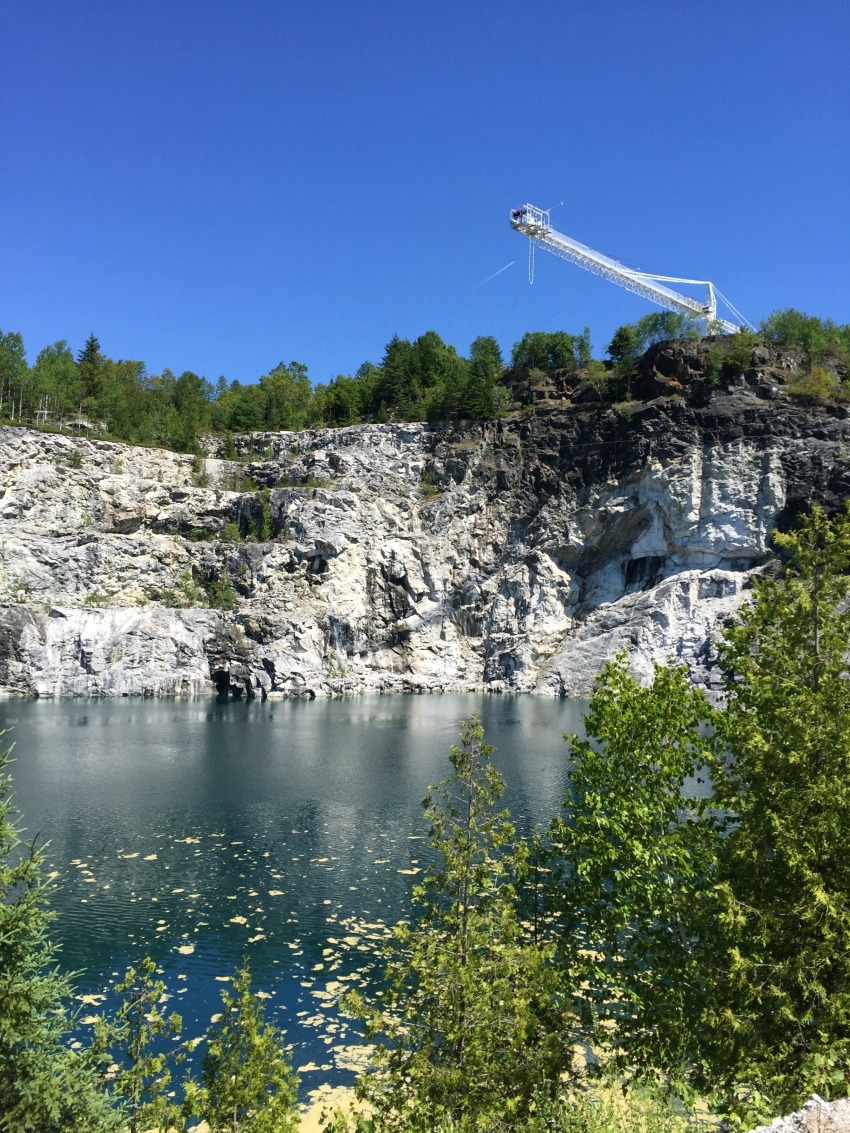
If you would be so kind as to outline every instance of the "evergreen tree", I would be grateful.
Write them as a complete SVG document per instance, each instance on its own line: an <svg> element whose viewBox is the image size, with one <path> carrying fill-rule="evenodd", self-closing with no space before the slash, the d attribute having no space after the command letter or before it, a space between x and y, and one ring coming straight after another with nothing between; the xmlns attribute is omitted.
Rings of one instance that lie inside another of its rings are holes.
<svg viewBox="0 0 850 1133"><path fill-rule="evenodd" d="M23 842L11 795L11 778L8 772L10 749L0 750L0 1132L14 1133L113 1133L123 1123L99 1085L98 1064L90 1051L74 1053L65 1044L74 1021L67 1008L73 991L71 978L56 966L57 949L48 932L54 915L49 908L50 885L44 874L44 849Z"/></svg>
<svg viewBox="0 0 850 1133"><path fill-rule="evenodd" d="M159 1006L165 994L165 983L156 978L156 963L150 958L145 956L137 968L130 967L115 990L122 999L115 1017L111 1022L102 1021L97 1030L98 1041L119 1067L113 1081L113 1092L123 1102L129 1133L141 1133L149 1129L170 1129L177 1117L177 1107L167 1098L171 1075L167 1054L162 1048L163 1041L179 1035L181 1027L181 1017L175 1013L166 1018Z"/></svg>
<svg viewBox="0 0 850 1133"><path fill-rule="evenodd" d="M410 341L395 335L387 345L381 367L381 374L375 392L380 409L384 414L405 420L411 420L415 415L414 408L421 394L416 354Z"/></svg>
<svg viewBox="0 0 850 1133"><path fill-rule="evenodd" d="M462 415L475 420L488 420L498 416L505 407L505 399L498 395L503 392L497 385L504 369L501 351L495 338L488 336L475 338L471 345L467 380L463 390L459 408Z"/></svg>
<svg viewBox="0 0 850 1133"><path fill-rule="evenodd" d="M222 993L222 1011L219 1019L207 1032L208 1049L204 1059L201 1084L187 1082L185 1110L206 1120L212 1133L289 1133L298 1126L297 1097L298 1081L284 1047L283 1036L276 1026L265 1020L261 1002L251 991L249 970L246 964L234 975L232 992L226 989Z"/></svg>
<svg viewBox="0 0 850 1133"><path fill-rule="evenodd" d="M106 360L100 352L100 342L92 332L87 339L77 358L82 400L89 403L89 408L93 411L97 412L96 401L101 391L101 374Z"/></svg>
<svg viewBox="0 0 850 1133"><path fill-rule="evenodd" d="M451 748L452 775L423 804L431 826L430 841L439 858L413 893L423 913L413 926L403 922L395 927L386 969L386 990L381 1001L368 1005L356 994L348 998L347 1007L366 1020L366 1035L375 1042L375 1073L361 1076L355 1089L373 1108L375 1130L434 1130L442 1122L456 1130L525 1129L539 1092L553 1089L572 1056L572 1022L554 990L548 950L523 944L511 876L517 862L509 850L515 832L506 811L495 809L505 784L489 760L493 749L484 743L482 724L475 717L461 724L460 744Z"/></svg>

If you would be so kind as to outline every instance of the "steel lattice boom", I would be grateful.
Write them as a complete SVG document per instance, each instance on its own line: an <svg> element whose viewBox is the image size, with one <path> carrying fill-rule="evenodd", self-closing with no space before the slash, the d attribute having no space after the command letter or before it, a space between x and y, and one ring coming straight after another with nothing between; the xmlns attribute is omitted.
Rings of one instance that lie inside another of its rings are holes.
<svg viewBox="0 0 850 1133"><path fill-rule="evenodd" d="M637 272L559 232L551 226L549 211L527 204L511 210L510 221L512 227L528 237L534 246L539 246L556 255L649 300L666 309L685 313L704 321L706 333L737 333L742 329L741 325L717 318L717 291L711 282ZM706 287L706 302L676 292L662 284L676 282ZM741 315L735 311L743 324L748 325Z"/></svg>

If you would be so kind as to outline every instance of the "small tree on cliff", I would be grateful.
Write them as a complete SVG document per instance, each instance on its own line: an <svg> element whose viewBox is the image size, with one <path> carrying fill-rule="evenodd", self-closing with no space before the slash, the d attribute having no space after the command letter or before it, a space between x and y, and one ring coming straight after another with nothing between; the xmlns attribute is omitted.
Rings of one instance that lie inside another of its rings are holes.
<svg viewBox="0 0 850 1133"><path fill-rule="evenodd" d="M74 1053L65 1044L73 1022L67 1007L73 993L71 978L56 967L57 948L48 934L53 915L49 908L50 883L44 876L44 850L22 840L17 816L11 798L11 778L7 771L11 748L0 749L0 1128L6 1133L112 1133L124 1124L99 1086L98 1066L90 1052Z"/></svg>
<svg viewBox="0 0 850 1133"><path fill-rule="evenodd" d="M434 1130L442 1122L459 1131L489 1128L488 1119L498 1115L500 1129L526 1129L536 1092L555 1088L560 1074L572 1057L572 1020L556 997L546 950L522 943L511 880L517 857L508 850L515 833L506 811L495 809L505 784L489 760L493 749L484 743L484 732L477 716L461 724L460 744L451 748L452 775L423 803L431 828L430 841L439 858L413 893L423 913L415 924L399 923L393 934L386 971L386 990L381 1001L367 1006L358 995L349 996L348 1007L365 1019L367 1036L376 1042L375 1073L360 1076L357 1094L373 1106L375 1130Z"/></svg>

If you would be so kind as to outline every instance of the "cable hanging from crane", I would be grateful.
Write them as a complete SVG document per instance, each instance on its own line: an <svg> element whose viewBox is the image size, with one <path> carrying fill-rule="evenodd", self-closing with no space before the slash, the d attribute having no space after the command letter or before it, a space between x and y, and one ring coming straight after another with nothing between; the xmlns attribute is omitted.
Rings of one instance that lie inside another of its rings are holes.
<svg viewBox="0 0 850 1133"><path fill-rule="evenodd" d="M618 261L602 254L555 230L550 223L550 210L543 210L529 203L510 211L510 226L529 238L529 282L534 283L534 250L538 244L551 253L643 297L665 309L682 312L703 321L706 333L737 333L745 327L755 329L714 286L710 281L688 279L634 271ZM664 286L665 283L681 283L706 287L706 300L703 302ZM717 317L717 300L718 296L741 322L735 323Z"/></svg>

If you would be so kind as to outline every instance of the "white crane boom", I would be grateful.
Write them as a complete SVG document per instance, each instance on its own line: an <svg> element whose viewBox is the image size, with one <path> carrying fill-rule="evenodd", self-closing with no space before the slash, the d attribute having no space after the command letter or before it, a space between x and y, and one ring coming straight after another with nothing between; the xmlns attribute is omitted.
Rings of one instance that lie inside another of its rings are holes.
<svg viewBox="0 0 850 1133"><path fill-rule="evenodd" d="M559 232L551 226L549 211L527 204L510 211L511 227L529 237L533 247L539 244L554 255L573 263L603 278L610 280L664 308L685 313L704 321L706 334L718 331L731 334L739 332L742 326L717 317L717 291L711 282L637 272ZM705 303L664 286L668 282L685 283L706 287L706 299ZM725 301L744 325L749 325L743 317Z"/></svg>

